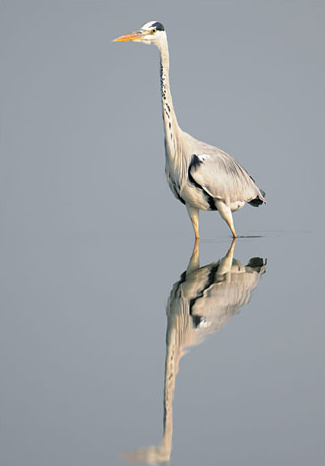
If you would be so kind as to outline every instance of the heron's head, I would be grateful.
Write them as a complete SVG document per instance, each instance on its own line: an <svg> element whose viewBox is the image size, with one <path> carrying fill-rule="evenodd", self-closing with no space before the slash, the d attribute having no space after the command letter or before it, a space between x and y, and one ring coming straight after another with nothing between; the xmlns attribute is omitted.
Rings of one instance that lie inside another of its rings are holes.
<svg viewBox="0 0 325 466"><path fill-rule="evenodd" d="M150 21L142 26L139 30L128 34L123 35L115 39L114 42L118 42L131 41L140 42L148 44L154 44L158 46L166 37L166 34L163 26L160 22L154 21Z"/></svg>

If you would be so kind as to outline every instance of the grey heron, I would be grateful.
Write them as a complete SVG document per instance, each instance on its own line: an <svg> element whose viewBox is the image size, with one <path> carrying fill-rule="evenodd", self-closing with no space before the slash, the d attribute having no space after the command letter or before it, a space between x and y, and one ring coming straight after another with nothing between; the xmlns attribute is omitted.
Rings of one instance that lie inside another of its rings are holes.
<svg viewBox="0 0 325 466"><path fill-rule="evenodd" d="M133 41L156 45L160 53L160 75L162 104L165 136L166 172L167 181L174 196L186 206L190 218L192 222L196 238L199 238L199 210L207 210L218 211L229 227L234 238L237 236L235 231L232 213L240 209L247 203L256 207L265 202L265 192L258 188L250 174L232 157L222 150L200 141L183 131L178 124L172 100L169 79L169 54L167 36L163 25L155 20L145 24L137 31L117 37L114 42Z"/></svg>
<svg viewBox="0 0 325 466"><path fill-rule="evenodd" d="M262 275L266 272L266 261L258 257L251 258L246 266L234 258L235 238L226 255L216 262L200 267L199 260L199 241L195 242L194 249L187 268L181 275L180 279L173 285L166 307L167 321L164 390L164 427L163 438L158 445L143 447L131 452L124 454L124 459L134 462L145 462L151 464L159 464L168 462L171 458L173 427L173 397L176 384L176 377L179 370L180 359L191 347L201 344L207 336L219 331L232 317L240 312L240 308L249 303L252 293L258 285Z"/></svg>

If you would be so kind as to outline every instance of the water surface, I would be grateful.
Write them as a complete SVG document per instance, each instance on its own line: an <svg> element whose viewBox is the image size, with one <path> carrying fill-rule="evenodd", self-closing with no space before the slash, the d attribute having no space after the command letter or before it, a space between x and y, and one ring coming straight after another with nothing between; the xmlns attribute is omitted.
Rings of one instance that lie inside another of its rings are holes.
<svg viewBox="0 0 325 466"><path fill-rule="evenodd" d="M261 238L240 238L231 246L230 238L201 240L200 257L190 241L172 242L155 240L108 242L102 237L64 237L12 239L4 255L7 270L5 299L11 310L2 314L2 391L5 402L2 412L4 454L8 464L122 464L128 460L159 461L170 459L171 464L213 464L217 460L225 464L275 464L316 464L323 454L324 409L323 390L323 312L322 263L316 260L318 252L317 234L307 233L289 234L260 232Z"/></svg>

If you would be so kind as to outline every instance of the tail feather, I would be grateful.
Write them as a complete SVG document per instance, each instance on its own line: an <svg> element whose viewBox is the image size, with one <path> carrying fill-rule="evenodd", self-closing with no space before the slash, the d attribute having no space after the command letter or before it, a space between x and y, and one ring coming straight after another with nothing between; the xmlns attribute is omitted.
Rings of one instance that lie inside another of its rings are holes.
<svg viewBox="0 0 325 466"><path fill-rule="evenodd" d="M263 199L262 199L258 196L250 201L249 204L255 207L257 207L266 202L264 198L266 194L263 190L260 189L260 193L261 193Z"/></svg>

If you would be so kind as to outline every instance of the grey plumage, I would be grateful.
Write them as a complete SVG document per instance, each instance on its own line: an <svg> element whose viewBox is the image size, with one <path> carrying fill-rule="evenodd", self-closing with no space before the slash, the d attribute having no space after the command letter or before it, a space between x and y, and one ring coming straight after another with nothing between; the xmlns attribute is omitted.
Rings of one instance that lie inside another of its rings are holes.
<svg viewBox="0 0 325 466"><path fill-rule="evenodd" d="M227 223L234 237L236 237L232 216L232 212L240 210L246 202L256 207L265 202L265 194L256 184L254 180L250 175L235 159L225 152L213 146L200 141L183 131L179 127L173 105L169 82L169 53L166 33L162 24L155 21L146 24L138 31L119 37L114 41L134 41L157 45L160 52L160 74L162 105L165 134L166 174L169 186L176 198L186 205L191 220L194 228L195 236L199 238L199 210L218 210L221 216Z"/></svg>
<svg viewBox="0 0 325 466"><path fill-rule="evenodd" d="M192 168L191 174L197 184L201 186L210 196L217 199L224 200L226 204L238 201L249 202L258 197L263 203L265 200L263 194L247 171L232 157L225 152L215 147L195 139L191 136L183 132L184 139L188 141L186 145L191 149L187 149L188 157L191 157L191 153L198 156L207 155L197 166Z"/></svg>

